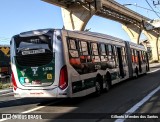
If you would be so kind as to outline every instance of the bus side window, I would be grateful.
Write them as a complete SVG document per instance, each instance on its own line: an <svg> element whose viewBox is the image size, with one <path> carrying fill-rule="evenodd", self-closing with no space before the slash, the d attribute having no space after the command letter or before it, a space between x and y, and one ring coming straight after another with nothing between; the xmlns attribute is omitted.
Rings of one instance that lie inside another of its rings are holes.
<svg viewBox="0 0 160 122"><path fill-rule="evenodd" d="M74 66L80 65L79 53L78 52L77 41L74 39L69 39L68 42L69 56L69 60L71 65Z"/></svg>
<svg viewBox="0 0 160 122"><path fill-rule="evenodd" d="M101 61L107 61L106 51L105 44L100 44L100 49Z"/></svg>
<svg viewBox="0 0 160 122"><path fill-rule="evenodd" d="M135 58L134 53L134 49L131 49L132 61L132 63L135 63Z"/></svg>
<svg viewBox="0 0 160 122"><path fill-rule="evenodd" d="M108 45L108 53L109 51L108 58L109 56L109 61L112 61L113 63L114 59L114 50L112 45Z"/></svg>
<svg viewBox="0 0 160 122"><path fill-rule="evenodd" d="M126 51L125 47L120 48L123 50L121 50L122 52L122 58L123 64L125 67L127 63L126 56Z"/></svg>
<svg viewBox="0 0 160 122"><path fill-rule="evenodd" d="M108 59L110 64L112 68L115 67L115 59L113 47L112 45L108 45Z"/></svg>
<svg viewBox="0 0 160 122"><path fill-rule="evenodd" d="M79 41L80 53L80 59L81 63L84 63L91 62L91 60L89 52L90 52L89 49L89 43L84 41Z"/></svg>
<svg viewBox="0 0 160 122"><path fill-rule="evenodd" d="M92 62L100 62L99 52L98 51L98 47L97 43L91 43L92 55Z"/></svg>
<svg viewBox="0 0 160 122"><path fill-rule="evenodd" d="M108 58L110 62L112 59L112 49L111 45L108 45Z"/></svg>

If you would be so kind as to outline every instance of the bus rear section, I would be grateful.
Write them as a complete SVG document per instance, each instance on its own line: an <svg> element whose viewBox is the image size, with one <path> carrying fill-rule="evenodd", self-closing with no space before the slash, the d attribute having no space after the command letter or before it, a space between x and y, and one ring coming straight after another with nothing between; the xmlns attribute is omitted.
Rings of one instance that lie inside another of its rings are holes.
<svg viewBox="0 0 160 122"><path fill-rule="evenodd" d="M149 66L148 55L146 50L144 46L135 44L136 43L128 42L127 41L128 45L129 49L130 49L129 53L130 53L129 61L131 62L130 65L131 65L130 70L132 73L132 78L133 76L137 77L142 74L144 74L148 72L149 70Z"/></svg>
<svg viewBox="0 0 160 122"><path fill-rule="evenodd" d="M56 65L58 58L55 58L59 55L59 58L63 55L58 53L62 53L61 51L56 53L55 52L55 47L57 46L55 42L61 46L60 40L57 39L54 35L54 30L37 30L35 31L31 31L22 33L13 37L11 41L11 60L12 78L12 82L14 87L13 89L15 98L16 97L66 97L66 82L64 82L65 78L67 77L66 74L67 74L66 67L63 63L63 59L58 65Z"/></svg>

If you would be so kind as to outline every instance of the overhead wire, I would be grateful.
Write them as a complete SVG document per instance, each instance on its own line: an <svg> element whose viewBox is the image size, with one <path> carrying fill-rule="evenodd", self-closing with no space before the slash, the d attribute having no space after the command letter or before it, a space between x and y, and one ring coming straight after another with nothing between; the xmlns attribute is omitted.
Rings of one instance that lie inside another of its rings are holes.
<svg viewBox="0 0 160 122"><path fill-rule="evenodd" d="M149 6L158 17L160 18L160 16L158 14L153 8L148 1L149 0L145 0Z"/></svg>
<svg viewBox="0 0 160 122"><path fill-rule="evenodd" d="M160 12L160 9L155 5L154 5L156 9ZM154 0L151 1L154 2Z"/></svg>

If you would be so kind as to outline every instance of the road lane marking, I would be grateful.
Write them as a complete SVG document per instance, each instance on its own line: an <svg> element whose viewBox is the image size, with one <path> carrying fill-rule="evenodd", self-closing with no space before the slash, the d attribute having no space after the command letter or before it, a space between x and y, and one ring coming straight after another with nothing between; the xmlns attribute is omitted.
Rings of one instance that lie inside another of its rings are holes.
<svg viewBox="0 0 160 122"><path fill-rule="evenodd" d="M41 109L45 107L50 105L55 104L64 100L64 99L50 103L46 104L45 106L41 106L34 108L31 109L20 113L15 113L18 114L22 114L29 113L35 111L39 109ZM7 121L5 120L10 120L12 119L3 118L5 119L0 119L0 122ZM8 113L11 114L15 114L13 113ZM2 114L3 114L3 113L2 112Z"/></svg>
<svg viewBox="0 0 160 122"><path fill-rule="evenodd" d="M124 117L126 115L131 115L133 113L139 108L147 101L157 92L160 90L160 86L158 87L151 92L145 97L131 108L127 111L126 111L124 115L123 113ZM115 122L123 122L127 119L123 118L125 119L116 119Z"/></svg>

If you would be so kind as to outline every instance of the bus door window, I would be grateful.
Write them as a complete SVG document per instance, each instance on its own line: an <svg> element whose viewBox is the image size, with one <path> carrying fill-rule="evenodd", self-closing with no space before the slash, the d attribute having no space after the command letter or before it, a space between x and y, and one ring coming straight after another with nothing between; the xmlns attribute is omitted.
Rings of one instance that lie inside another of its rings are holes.
<svg viewBox="0 0 160 122"><path fill-rule="evenodd" d="M125 47L123 47L121 48L122 54L123 67L124 65L125 67L127 63L126 56L126 51Z"/></svg>
<svg viewBox="0 0 160 122"><path fill-rule="evenodd" d="M118 62L118 57L117 52L117 48L118 47L114 46L114 52L116 65L117 69L119 65Z"/></svg>
<svg viewBox="0 0 160 122"><path fill-rule="evenodd" d="M117 47L115 46L113 46L113 53L115 57L115 67L118 67L118 60L117 51Z"/></svg>
<svg viewBox="0 0 160 122"><path fill-rule="evenodd" d="M117 47L117 53L118 57L119 69L120 77L123 78L124 78L125 75L123 65L123 60L122 47Z"/></svg>
<svg viewBox="0 0 160 122"><path fill-rule="evenodd" d="M138 64L138 57L137 50L134 50L135 59L135 63Z"/></svg>
<svg viewBox="0 0 160 122"><path fill-rule="evenodd" d="M137 51L138 63L139 67L139 71L142 72L141 61L141 51Z"/></svg>
<svg viewBox="0 0 160 122"><path fill-rule="evenodd" d="M135 63L135 60L134 49L131 49L132 61L132 63Z"/></svg>

